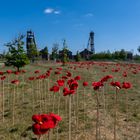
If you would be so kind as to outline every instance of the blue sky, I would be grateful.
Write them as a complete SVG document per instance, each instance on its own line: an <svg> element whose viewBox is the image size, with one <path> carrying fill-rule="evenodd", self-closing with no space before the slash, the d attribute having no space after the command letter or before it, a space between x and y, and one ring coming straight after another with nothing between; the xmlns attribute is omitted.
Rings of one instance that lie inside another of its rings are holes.
<svg viewBox="0 0 140 140"><path fill-rule="evenodd" d="M140 44L140 0L1 0L0 5L0 52L7 48L3 46L3 44L10 41L16 37L20 33L26 34L26 30L32 29L35 34L37 44L39 49L43 48L47 45L50 51L53 43L58 42L60 45L60 50L62 47L62 40L66 39L68 47L71 50L75 53L78 50L82 50L87 47L88 37L89 39L89 33L91 30L95 32L95 51L97 52L109 50L112 51L123 49L137 53L137 48Z"/></svg>

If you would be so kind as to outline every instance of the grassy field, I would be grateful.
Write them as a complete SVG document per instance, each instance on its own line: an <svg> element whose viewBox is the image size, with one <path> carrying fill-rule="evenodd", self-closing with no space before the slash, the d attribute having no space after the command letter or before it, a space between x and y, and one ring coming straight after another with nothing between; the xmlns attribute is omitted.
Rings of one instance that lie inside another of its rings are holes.
<svg viewBox="0 0 140 140"><path fill-rule="evenodd" d="M140 70L140 66L139 64L102 62L80 62L78 63L70 63L63 67L61 63L42 63L31 65L24 67L25 72L7 74L6 70L10 69L15 72L14 68L0 66L0 72L5 72L0 75L1 78L0 83L0 123L1 121L0 130L0 140L35 140L40 139L32 132L32 115L52 112L60 115L62 119L54 129L40 138L42 140L70 140L69 135L71 133L71 140L134 140L140 140ZM76 82L78 82L78 87L75 94L71 95L71 106L69 96L63 96L63 88L68 87L67 83L68 79L65 80L64 86L60 88L59 92L55 93L49 90L52 86L57 84L57 80L66 75L69 71L72 75L69 79L79 76L82 78ZM92 82L100 81L100 80L107 75L111 75L114 77L103 83L103 86L97 90L93 90ZM124 82L130 82L133 86L129 89L113 87L110 84L111 81L118 81L122 84ZM50 70L50 75L43 79L39 78L40 75L45 74ZM16 79L19 80L19 84L17 85L11 83L11 81ZM88 86L83 87L83 83L84 81L88 82ZM35 80L30 81L28 77L35 77ZM40 73L33 73L38 69ZM2 80L3 75L6 76L4 80ZM122 76L126 72L126 77ZM56 74L56 72L60 72L60 74Z"/></svg>

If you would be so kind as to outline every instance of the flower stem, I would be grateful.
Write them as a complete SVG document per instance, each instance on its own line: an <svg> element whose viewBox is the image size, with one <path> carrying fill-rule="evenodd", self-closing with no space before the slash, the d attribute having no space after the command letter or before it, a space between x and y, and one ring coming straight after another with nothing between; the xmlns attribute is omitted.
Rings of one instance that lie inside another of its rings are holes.
<svg viewBox="0 0 140 140"><path fill-rule="evenodd" d="M4 114L5 110L5 97L4 93L5 95L4 90L4 81L2 81L2 113L3 123L5 119L4 117L5 113Z"/></svg>
<svg viewBox="0 0 140 140"><path fill-rule="evenodd" d="M98 93L95 94L96 96L97 107L96 114L96 140L99 140L99 104Z"/></svg>
<svg viewBox="0 0 140 140"><path fill-rule="evenodd" d="M116 87L116 91L114 95L114 140L116 140L116 133L117 119L117 93L118 89Z"/></svg>
<svg viewBox="0 0 140 140"><path fill-rule="evenodd" d="M67 139L71 140L71 95L69 95L69 138Z"/></svg>

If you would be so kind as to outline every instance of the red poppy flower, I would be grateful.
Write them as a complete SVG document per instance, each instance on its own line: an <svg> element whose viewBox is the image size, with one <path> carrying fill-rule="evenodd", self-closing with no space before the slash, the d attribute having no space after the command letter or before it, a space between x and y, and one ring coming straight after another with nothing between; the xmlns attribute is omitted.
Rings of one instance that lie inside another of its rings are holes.
<svg viewBox="0 0 140 140"><path fill-rule="evenodd" d="M59 91L59 86L55 85L51 88L50 87L50 91L57 92Z"/></svg>
<svg viewBox="0 0 140 140"><path fill-rule="evenodd" d="M47 76L43 74L41 76L40 74L37 78L36 76L36 79L45 79L46 77Z"/></svg>
<svg viewBox="0 0 140 140"><path fill-rule="evenodd" d="M71 94L75 94L75 90L69 90L66 86L63 90L63 96L66 96Z"/></svg>
<svg viewBox="0 0 140 140"><path fill-rule="evenodd" d="M103 87L103 83L99 81L100 82L93 82L92 85L94 89L94 90L98 90L102 85Z"/></svg>
<svg viewBox="0 0 140 140"><path fill-rule="evenodd" d="M21 73L19 71L15 71L14 73L15 75L19 75Z"/></svg>
<svg viewBox="0 0 140 140"><path fill-rule="evenodd" d="M15 80L11 81L11 83L18 85L19 84L19 80Z"/></svg>
<svg viewBox="0 0 140 140"><path fill-rule="evenodd" d="M60 80L62 79L58 80L57 81L57 82L59 86L63 86L64 84L64 80Z"/></svg>
<svg viewBox="0 0 140 140"><path fill-rule="evenodd" d="M26 70L22 70L19 72L26 73Z"/></svg>
<svg viewBox="0 0 140 140"><path fill-rule="evenodd" d="M7 79L6 78L6 76L2 76L0 79L3 80Z"/></svg>
<svg viewBox="0 0 140 140"><path fill-rule="evenodd" d="M36 123L34 124L33 124L32 128L35 135L39 135L44 134L41 129L41 125ZM47 132L49 130L46 130L46 134Z"/></svg>
<svg viewBox="0 0 140 140"><path fill-rule="evenodd" d="M88 86L88 82L83 82L83 86L85 87Z"/></svg>
<svg viewBox="0 0 140 140"><path fill-rule="evenodd" d="M61 70L63 69L60 67L58 68L55 69L62 71Z"/></svg>
<svg viewBox="0 0 140 140"><path fill-rule="evenodd" d="M59 71L55 71L56 76L57 75L61 74L61 72Z"/></svg>
<svg viewBox="0 0 140 140"><path fill-rule="evenodd" d="M58 122L62 120L62 119L59 115L51 113L49 115L54 123L53 129L57 124Z"/></svg>
<svg viewBox="0 0 140 140"><path fill-rule="evenodd" d="M36 74L41 72L39 70L35 70L34 73L36 73Z"/></svg>
<svg viewBox="0 0 140 140"><path fill-rule="evenodd" d="M131 83L127 82L123 82L122 88L123 88L127 89L132 87Z"/></svg>
<svg viewBox="0 0 140 140"><path fill-rule="evenodd" d="M120 82L113 82L113 80L110 84L113 86L118 88L121 89L121 85Z"/></svg>
<svg viewBox="0 0 140 140"><path fill-rule="evenodd" d="M49 115L47 114L34 115L32 116L32 120L35 122L32 127L33 129L34 134L39 135L45 134L47 133L49 129L55 128L55 126L56 126L58 122L62 120L60 116L56 115L57 114L50 113Z"/></svg>
<svg viewBox="0 0 140 140"><path fill-rule="evenodd" d="M52 71L48 70L47 71L46 73L50 73Z"/></svg>
<svg viewBox="0 0 140 140"><path fill-rule="evenodd" d="M123 73L123 77L127 77L127 72L125 70Z"/></svg>
<svg viewBox="0 0 140 140"><path fill-rule="evenodd" d="M34 115L33 114L32 119L34 122L38 123L42 122L42 118L41 115Z"/></svg>
<svg viewBox="0 0 140 140"><path fill-rule="evenodd" d="M77 76L73 79L78 80L82 79L81 78L80 76Z"/></svg>
<svg viewBox="0 0 140 140"><path fill-rule="evenodd" d="M72 75L68 70L66 76L71 77Z"/></svg>
<svg viewBox="0 0 140 140"><path fill-rule="evenodd" d="M133 74L137 74L139 72L137 70L133 70L132 72Z"/></svg>
<svg viewBox="0 0 140 140"><path fill-rule="evenodd" d="M101 83L108 81L106 80L110 79L114 77L112 75L108 75L104 77L99 81L101 82L103 82Z"/></svg>
<svg viewBox="0 0 140 140"><path fill-rule="evenodd" d="M46 74L47 77L49 77L51 73L50 71L47 71Z"/></svg>
<svg viewBox="0 0 140 140"><path fill-rule="evenodd" d="M76 80L72 79L69 79L67 82L68 86L69 85Z"/></svg>
<svg viewBox="0 0 140 140"><path fill-rule="evenodd" d="M0 75L3 75L5 73L1 71L0 70Z"/></svg>
<svg viewBox="0 0 140 140"><path fill-rule="evenodd" d="M62 76L62 80L63 78L64 80L69 78L66 76Z"/></svg>
<svg viewBox="0 0 140 140"><path fill-rule="evenodd" d="M74 90L78 88L78 82L75 80L69 84L69 86L70 90Z"/></svg>
<svg viewBox="0 0 140 140"><path fill-rule="evenodd" d="M35 77L30 77L28 78L30 81L35 79Z"/></svg>
<svg viewBox="0 0 140 140"><path fill-rule="evenodd" d="M9 74L13 73L12 72L12 70L7 70L6 72Z"/></svg>

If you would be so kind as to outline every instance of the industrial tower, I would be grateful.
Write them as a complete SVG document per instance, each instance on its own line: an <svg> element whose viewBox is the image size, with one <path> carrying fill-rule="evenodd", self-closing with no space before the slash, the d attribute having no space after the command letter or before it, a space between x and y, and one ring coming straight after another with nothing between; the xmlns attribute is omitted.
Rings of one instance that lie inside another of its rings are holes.
<svg viewBox="0 0 140 140"><path fill-rule="evenodd" d="M94 32L91 31L89 35L88 46L87 44L87 49L93 53L94 54L95 53L94 42Z"/></svg>
<svg viewBox="0 0 140 140"><path fill-rule="evenodd" d="M26 41L27 55L31 60L34 56L35 57L37 50L35 39L34 34L31 30L29 31L27 31Z"/></svg>

